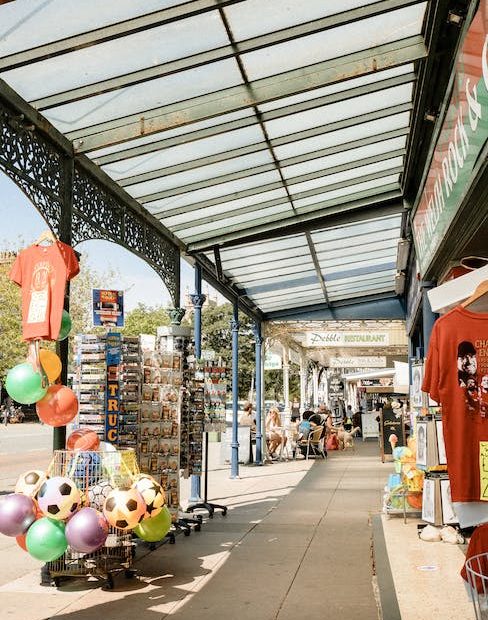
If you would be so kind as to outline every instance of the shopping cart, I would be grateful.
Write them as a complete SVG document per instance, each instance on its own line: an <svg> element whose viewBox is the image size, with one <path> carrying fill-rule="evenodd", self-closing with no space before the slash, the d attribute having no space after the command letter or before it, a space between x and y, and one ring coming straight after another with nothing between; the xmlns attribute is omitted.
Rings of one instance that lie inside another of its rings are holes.
<svg viewBox="0 0 488 620"><path fill-rule="evenodd" d="M488 553L483 553L471 557L465 561L466 573L476 618L478 620L488 620Z"/></svg>
<svg viewBox="0 0 488 620"><path fill-rule="evenodd" d="M113 452L56 450L48 470L49 476L65 476L74 480L82 495L82 504L89 507L97 498L96 492L100 493L99 501L103 504L103 493L105 488L130 486L139 472L134 450L119 450ZM56 586L59 586L63 578L74 577L94 577L105 580L105 589L114 589L114 573L123 572L126 578L133 577L135 573L131 568L135 551L131 533L111 527L104 547L93 553L86 554L75 552L69 548L63 556L47 564L50 576ZM102 505L95 505L99 510Z"/></svg>

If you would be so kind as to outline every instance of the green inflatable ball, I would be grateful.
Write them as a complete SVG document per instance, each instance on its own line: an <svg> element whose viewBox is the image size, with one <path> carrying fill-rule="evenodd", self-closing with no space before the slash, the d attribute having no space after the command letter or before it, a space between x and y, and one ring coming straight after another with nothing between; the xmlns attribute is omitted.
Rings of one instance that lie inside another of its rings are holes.
<svg viewBox="0 0 488 620"><path fill-rule="evenodd" d="M65 552L68 546L67 540L65 534L65 524L61 521L55 521L45 517L34 522L27 531L26 542L27 551L35 558L44 562L51 562L61 557Z"/></svg>
<svg viewBox="0 0 488 620"><path fill-rule="evenodd" d="M69 314L66 310L63 310L59 335L57 339L59 341L65 340L68 336L71 330L72 326L72 322L71 318Z"/></svg>
<svg viewBox="0 0 488 620"><path fill-rule="evenodd" d="M161 512L154 517L150 518L144 520L133 529L134 533L141 539L148 542L156 542L162 540L169 531L171 527L172 518L167 506L164 506Z"/></svg>
<svg viewBox="0 0 488 620"><path fill-rule="evenodd" d="M14 400L22 404L31 404L37 402L47 394L48 382L39 372L38 373L28 361L17 365L8 371L6 382L6 389L10 397Z"/></svg>

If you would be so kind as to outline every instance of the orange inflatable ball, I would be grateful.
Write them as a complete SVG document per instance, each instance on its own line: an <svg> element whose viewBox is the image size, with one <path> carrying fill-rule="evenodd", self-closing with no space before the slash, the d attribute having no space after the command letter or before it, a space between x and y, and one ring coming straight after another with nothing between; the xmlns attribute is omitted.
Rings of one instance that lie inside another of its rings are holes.
<svg viewBox="0 0 488 620"><path fill-rule="evenodd" d="M411 493L407 495L407 501L411 508L418 509L418 510L422 509L422 493Z"/></svg>
<svg viewBox="0 0 488 620"><path fill-rule="evenodd" d="M64 426L73 420L77 414L78 410L78 401L76 396L70 388L59 384L56 384L49 387L46 396L36 403L36 411L41 421L46 424L55 427Z"/></svg>
<svg viewBox="0 0 488 620"><path fill-rule="evenodd" d="M47 376L50 383L54 383L61 373L62 368L62 364L60 359L57 354L49 350L45 349L41 349L39 352L39 356L40 362Z"/></svg>
<svg viewBox="0 0 488 620"><path fill-rule="evenodd" d="M79 428L70 434L67 440L67 449L71 450L94 451L98 450L100 445L100 441L96 432L87 428Z"/></svg>

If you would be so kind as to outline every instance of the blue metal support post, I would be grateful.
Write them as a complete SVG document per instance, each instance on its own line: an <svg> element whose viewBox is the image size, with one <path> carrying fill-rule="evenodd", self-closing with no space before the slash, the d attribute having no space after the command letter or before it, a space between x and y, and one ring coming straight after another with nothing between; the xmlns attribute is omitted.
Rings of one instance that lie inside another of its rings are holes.
<svg viewBox="0 0 488 620"><path fill-rule="evenodd" d="M201 338L202 334L201 325L201 319L202 307L206 299L206 295L202 295L201 289L202 281L202 273L200 265L195 265L195 293L190 296L191 301L194 308L194 318L193 322L194 326L195 359L201 359ZM201 475L191 475L191 488L189 502L194 503L201 501Z"/></svg>
<svg viewBox="0 0 488 620"><path fill-rule="evenodd" d="M431 333L436 319L438 315L433 312L427 295L427 291L435 287L435 282L431 282L421 281L422 297L422 307L423 329L423 347L424 355L427 357Z"/></svg>
<svg viewBox="0 0 488 620"><path fill-rule="evenodd" d="M256 322L253 330L255 338L255 370L256 382L255 386L256 396L256 457L255 461L256 465L262 465L262 400L263 391L262 372L262 344L263 340L261 330L261 322Z"/></svg>
<svg viewBox="0 0 488 620"><path fill-rule="evenodd" d="M238 309L237 298L233 303L233 317L231 321L232 339L232 409L233 413L232 418L232 432L231 455L231 479L239 478L239 454L238 431L238 340L239 332Z"/></svg>

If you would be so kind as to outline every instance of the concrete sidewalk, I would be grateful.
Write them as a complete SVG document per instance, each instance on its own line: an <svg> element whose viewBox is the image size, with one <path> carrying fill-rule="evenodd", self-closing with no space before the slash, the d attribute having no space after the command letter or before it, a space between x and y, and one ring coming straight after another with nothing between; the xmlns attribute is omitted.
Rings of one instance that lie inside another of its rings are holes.
<svg viewBox="0 0 488 620"><path fill-rule="evenodd" d="M383 488L392 466L380 462L377 443L357 442L356 452L332 453L328 461L289 461L261 467L241 467L239 480L229 480L229 468L220 466L213 460L209 490L209 497L230 507L227 518L217 514L189 537L179 536L175 545L164 545L151 553L144 544L138 547L138 577L130 581L117 575L115 591L102 591L98 583L79 579L69 581L58 590L39 586L39 564L18 548L13 540L0 537L0 601L3 617L18 620L45 620L49 618L79 620L106 618L121 620L160 620L169 617L179 620L206 620L236 615L243 620L294 620L298 617L308 619L375 620L379 617L371 542L371 516L380 511ZM415 591L418 584L410 578L423 578L422 597L445 598L445 594L427 586L424 573L398 569L398 552L407 553L416 529L412 523L404 527L401 520L384 521L386 530L392 526L393 535L386 531L387 550L397 560L395 589ZM462 586L449 562L461 558L459 548L446 546L437 548L443 553L443 570L452 575L452 586ZM404 620L428 620L439 617L455 620L468 620L468 615L442 615L432 614L432 607L421 606L417 616L402 610ZM183 506L189 490L189 481L184 481L182 488ZM435 548L421 542L423 554L430 554ZM212 445L212 459L220 447ZM392 619L387 609L383 620Z"/></svg>

